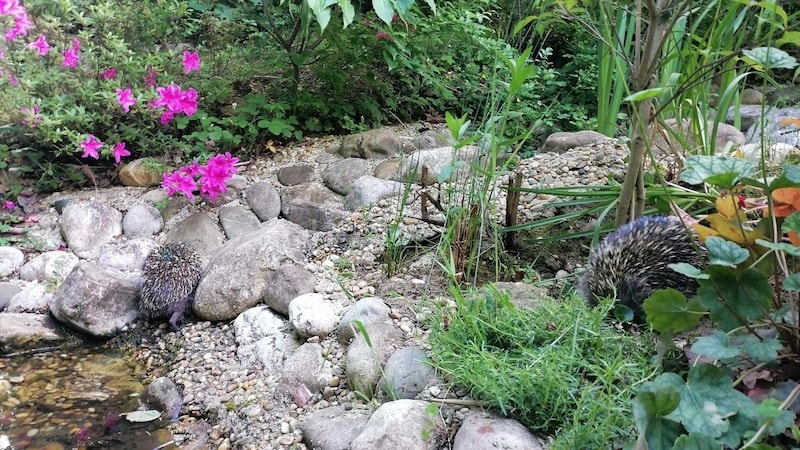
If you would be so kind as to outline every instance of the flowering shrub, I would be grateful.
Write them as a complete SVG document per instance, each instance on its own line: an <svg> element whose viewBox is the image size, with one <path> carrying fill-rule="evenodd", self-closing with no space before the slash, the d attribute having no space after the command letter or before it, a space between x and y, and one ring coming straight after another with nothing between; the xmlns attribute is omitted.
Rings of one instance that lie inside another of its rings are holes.
<svg viewBox="0 0 800 450"><path fill-rule="evenodd" d="M163 155L168 150L177 151L178 158L189 151L189 146L179 139L188 132L172 124L177 116L193 116L199 109L199 94L190 75L201 72L202 62L199 50L185 50L181 53L138 48L107 31L103 18L116 26L113 16L103 17L104 8L114 8L113 2L103 3L91 11L97 14L90 26L77 27L80 31L74 35L75 24L48 17L34 27L27 8L17 0L0 0L0 31L5 31L6 53L0 52L0 102L12 106L12 112L0 113L0 121L11 121L26 151L20 153L18 164L38 163L40 170L58 177L56 171L73 163L75 168L82 166L119 164L133 154L137 156ZM201 177L199 190L203 196L212 199L224 191L224 181L234 173L236 159L228 155L221 158L211 158L205 168L210 173ZM180 192L194 198L185 180L174 190L165 175L165 188L171 193ZM32 28L39 32L35 37L28 34ZM41 3L30 1L31 5L42 7ZM203 170L196 161L192 167Z"/></svg>

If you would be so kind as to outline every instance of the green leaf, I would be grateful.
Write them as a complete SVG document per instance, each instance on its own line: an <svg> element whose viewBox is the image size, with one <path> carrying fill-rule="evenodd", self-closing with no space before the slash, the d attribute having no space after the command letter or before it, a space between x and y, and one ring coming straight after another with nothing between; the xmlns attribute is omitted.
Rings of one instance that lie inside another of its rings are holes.
<svg viewBox="0 0 800 450"><path fill-rule="evenodd" d="M395 5L400 16L404 16L410 9L414 2L413 0L395 0Z"/></svg>
<svg viewBox="0 0 800 450"><path fill-rule="evenodd" d="M742 409L754 407L753 402L743 394L733 388L732 380L719 368L711 364L700 364L690 368L687 381L680 391L681 399L678 408L667 417L682 423L689 433L705 434L718 438L729 429L729 417L740 413Z"/></svg>
<svg viewBox="0 0 800 450"><path fill-rule="evenodd" d="M779 48L788 43L795 45L796 47L800 47L800 31L786 31L781 38L776 41L776 44Z"/></svg>
<svg viewBox="0 0 800 450"><path fill-rule="evenodd" d="M775 69L794 69L798 64L797 60L784 51L774 47L758 47L753 49L748 49L741 51L745 56L743 59L757 70L768 71Z"/></svg>
<svg viewBox="0 0 800 450"><path fill-rule="evenodd" d="M338 0L338 5L342 11L343 25L345 29L354 20L355 12L354 8L350 0Z"/></svg>
<svg viewBox="0 0 800 450"><path fill-rule="evenodd" d="M781 165L783 171L783 175L789 180L796 183L800 183L800 166L796 165L788 164L785 163Z"/></svg>
<svg viewBox="0 0 800 450"><path fill-rule="evenodd" d="M654 416L665 416L675 410L678 406L680 402L680 389L675 385L682 385L682 381L678 380L662 380L659 382L652 382L644 383L637 395L637 399L641 404L649 415Z"/></svg>
<svg viewBox="0 0 800 450"><path fill-rule="evenodd" d="M706 279L710 277L700 269L688 263L673 263L668 265L669 268L676 272L691 278L696 279Z"/></svg>
<svg viewBox="0 0 800 450"><path fill-rule="evenodd" d="M737 244L729 240L714 236L711 236L706 239L706 246L708 250L708 254L709 264L725 266L733 268L737 267L740 263L745 261L750 255L748 251L742 248Z"/></svg>
<svg viewBox="0 0 800 450"><path fill-rule="evenodd" d="M331 15L330 6L326 0L307 0L307 3L310 9L313 13L316 18L320 28L324 31L328 24L330 20Z"/></svg>
<svg viewBox="0 0 800 450"><path fill-rule="evenodd" d="M745 335L738 340L741 346L742 352L757 362L769 362L776 359L779 351L783 348L782 344L775 338L766 338L760 339L753 335Z"/></svg>
<svg viewBox="0 0 800 450"><path fill-rule="evenodd" d="M787 233L791 231L795 232L800 233L800 211L796 211L785 218L782 225L781 229L783 233Z"/></svg>
<svg viewBox="0 0 800 450"><path fill-rule="evenodd" d="M783 288L788 291L796 291L794 292L800 291L800 273L794 273L787 276L784 280L782 284Z"/></svg>
<svg viewBox="0 0 800 450"><path fill-rule="evenodd" d="M640 435L644 437L647 444L644 448L669 450L677 437L685 431L680 423L664 417L676 409L680 401L680 390L684 384L679 376L673 373L666 373L661 375L654 380L643 384L633 402L633 409L636 428Z"/></svg>
<svg viewBox="0 0 800 450"><path fill-rule="evenodd" d="M676 333L696 328L701 318L706 312L699 303L699 301L686 302L686 297L680 292L674 289L662 289L656 291L644 301L643 306L649 324L656 331L664 333Z"/></svg>
<svg viewBox="0 0 800 450"><path fill-rule="evenodd" d="M779 400L772 398L767 398L757 405L756 409L760 417L767 426L767 431L770 436L774 436L782 433L792 426L795 420L795 414L791 411L781 409Z"/></svg>
<svg viewBox="0 0 800 450"><path fill-rule="evenodd" d="M652 88L643 90L632 94L626 97L623 101L632 102L640 102L652 98L657 97L666 92L667 92L667 88L663 87L656 88Z"/></svg>
<svg viewBox="0 0 800 450"><path fill-rule="evenodd" d="M130 412L125 414L126 419L130 422L149 422L157 419L161 417L161 412L156 410L145 410L143 411L136 411Z"/></svg>
<svg viewBox="0 0 800 450"><path fill-rule="evenodd" d="M715 331L710 335L700 337L691 347L691 351L696 354L715 360L732 358L740 355L740 350L733 345L729 335L720 331Z"/></svg>
<svg viewBox="0 0 800 450"><path fill-rule="evenodd" d="M695 155L686 159L684 171L681 174L681 179L690 184L697 184L708 183L728 189L732 189L740 180L749 176L756 170L756 162L733 157L725 156L715 156Z"/></svg>
<svg viewBox="0 0 800 450"><path fill-rule="evenodd" d="M761 246L777 251L781 251L790 255L795 256L800 256L800 247L794 246L793 244L781 242L776 243L762 239L756 239L755 243Z"/></svg>
<svg viewBox="0 0 800 450"><path fill-rule="evenodd" d="M697 295L703 307L709 310L711 318L723 331L728 331L745 324L750 320L762 317L768 309L773 293L771 285L764 274L753 268L749 268L742 271L735 271L730 268L717 265L710 265L706 269L710 276L709 280L698 280L700 286Z"/></svg>
<svg viewBox="0 0 800 450"><path fill-rule="evenodd" d="M688 435L682 435L676 439L672 450L720 450L720 445L714 437L701 433L691 433Z"/></svg>
<svg viewBox="0 0 800 450"><path fill-rule="evenodd" d="M430 7L434 15L436 14L436 9L435 0L425 0L426 4Z"/></svg>
<svg viewBox="0 0 800 450"><path fill-rule="evenodd" d="M394 14L394 10L390 0L372 0L373 8L378 16L382 21L388 25L392 23L392 19Z"/></svg>

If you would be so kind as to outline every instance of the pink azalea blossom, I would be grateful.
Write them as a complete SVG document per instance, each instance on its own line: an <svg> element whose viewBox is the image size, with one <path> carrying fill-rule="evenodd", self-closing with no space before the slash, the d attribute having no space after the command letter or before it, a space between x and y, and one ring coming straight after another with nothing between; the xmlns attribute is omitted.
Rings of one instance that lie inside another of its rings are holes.
<svg viewBox="0 0 800 450"><path fill-rule="evenodd" d="M184 73L188 74L193 71L198 71L199 73L201 61L199 56L199 52L183 51L183 57L182 64L184 69Z"/></svg>
<svg viewBox="0 0 800 450"><path fill-rule="evenodd" d="M90 134L87 140L80 142L80 146L83 148L84 152L81 157L84 158L91 157L95 159L99 159L98 150L102 147L103 143L99 140L92 134Z"/></svg>
<svg viewBox="0 0 800 450"><path fill-rule="evenodd" d="M160 87L156 89L158 95L148 106L152 108L165 108L161 115L161 123L166 124L173 120L174 116L179 113L183 113L190 116L196 113L198 104L196 89L190 88L184 91L178 85L172 84L166 87Z"/></svg>
<svg viewBox="0 0 800 450"><path fill-rule="evenodd" d="M18 87L19 85L19 81L15 75L13 73L9 72L8 75L9 83L14 87Z"/></svg>
<svg viewBox="0 0 800 450"><path fill-rule="evenodd" d="M18 0L0 0L0 15L10 15L14 16L16 11L18 11L20 8L25 9L20 5Z"/></svg>
<svg viewBox="0 0 800 450"><path fill-rule="evenodd" d="M8 41L16 40L20 36L26 35L29 29L33 28L33 24L28 17L27 10L24 6L20 5L18 0L0 0L0 15L11 15L14 19L14 26L7 31L4 38Z"/></svg>
<svg viewBox="0 0 800 450"><path fill-rule="evenodd" d="M43 115L39 114L40 108L38 105L34 105L32 108L22 107L20 108L20 112L26 117L20 122L24 125L29 126L34 128L38 126L39 122L43 119Z"/></svg>
<svg viewBox="0 0 800 450"><path fill-rule="evenodd" d="M117 74L117 72L116 68L110 67L101 72L100 77L100 78L104 80L108 80L116 78Z"/></svg>
<svg viewBox="0 0 800 450"><path fill-rule="evenodd" d="M171 196L178 192L182 193L190 200L194 200L194 195L193 193L197 188L194 178L183 174L179 171L176 171L170 174L165 173L163 176L162 187L167 191L167 195Z"/></svg>
<svg viewBox="0 0 800 450"><path fill-rule="evenodd" d="M3 202L3 209L7 210L11 210L15 209L16 205L13 201L7 200Z"/></svg>
<svg viewBox="0 0 800 450"><path fill-rule="evenodd" d="M39 56L45 56L51 51L51 46L47 43L45 34L40 34L35 41L28 44L27 43L27 47L36 50Z"/></svg>
<svg viewBox="0 0 800 450"><path fill-rule="evenodd" d="M123 110L127 113L130 111L130 107L134 105L138 102L137 98L132 96L132 91L129 87L125 89L116 89L115 92L117 95L117 102L122 106Z"/></svg>
<svg viewBox="0 0 800 450"><path fill-rule="evenodd" d="M235 165L238 161L238 158L232 157L228 151L225 155L217 155L209 159L205 167L200 167L199 173L200 175L199 181L201 185L201 193L213 202L218 195L226 191L227 187L225 183L228 180L238 171Z"/></svg>
<svg viewBox="0 0 800 450"><path fill-rule="evenodd" d="M201 167L196 159L192 164L183 167L178 170L182 173L187 176L194 177L198 175L200 171L200 167Z"/></svg>
<svg viewBox="0 0 800 450"><path fill-rule="evenodd" d="M74 38L71 47L63 52L62 52L64 60L63 58L62 66L65 67L76 68L80 60L80 41L78 38Z"/></svg>
<svg viewBox="0 0 800 450"><path fill-rule="evenodd" d="M115 159L115 164L120 164L122 158L126 156L130 156L131 153L125 148L126 142L122 141L113 146L112 153Z"/></svg>

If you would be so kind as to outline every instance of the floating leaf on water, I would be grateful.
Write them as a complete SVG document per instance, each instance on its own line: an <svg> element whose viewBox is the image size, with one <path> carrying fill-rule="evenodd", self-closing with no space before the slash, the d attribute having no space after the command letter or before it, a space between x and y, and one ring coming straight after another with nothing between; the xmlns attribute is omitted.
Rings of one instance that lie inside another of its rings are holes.
<svg viewBox="0 0 800 450"><path fill-rule="evenodd" d="M129 422L147 422L155 420L161 418L161 412L156 410L146 410L144 411L135 411L124 414Z"/></svg>

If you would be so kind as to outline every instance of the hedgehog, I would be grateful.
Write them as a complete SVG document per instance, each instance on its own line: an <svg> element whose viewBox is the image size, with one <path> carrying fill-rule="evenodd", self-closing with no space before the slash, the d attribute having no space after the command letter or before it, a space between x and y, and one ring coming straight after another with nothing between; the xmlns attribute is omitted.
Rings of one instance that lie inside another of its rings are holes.
<svg viewBox="0 0 800 450"><path fill-rule="evenodd" d="M154 249L147 257L143 271L143 283L139 299L139 310L149 319L169 318L169 323L174 331L178 331L180 322L187 306L191 305L194 299L193 294L202 272L202 263L199 254L189 245L182 243L168 243Z"/></svg>
<svg viewBox="0 0 800 450"><path fill-rule="evenodd" d="M612 297L632 310L634 322L642 324L645 318L642 304L656 289L674 288L688 297L693 296L697 289L696 281L671 269L667 266L674 263L687 263L696 267L700 266L704 249L698 245L692 233L688 231L679 218L668 216L645 216L621 227L610 234L591 251L587 268L578 283L578 294L593 307L600 298Z"/></svg>

